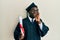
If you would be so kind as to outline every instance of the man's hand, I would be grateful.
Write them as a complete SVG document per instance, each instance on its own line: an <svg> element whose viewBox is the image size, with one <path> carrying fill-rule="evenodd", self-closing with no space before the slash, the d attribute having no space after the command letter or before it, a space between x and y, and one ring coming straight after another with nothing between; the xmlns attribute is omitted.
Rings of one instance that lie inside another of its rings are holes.
<svg viewBox="0 0 60 40"><path fill-rule="evenodd" d="M38 13L35 18L36 21L39 25L41 23L40 19L40 15Z"/></svg>
<svg viewBox="0 0 60 40"><path fill-rule="evenodd" d="M19 40L23 40L24 38L24 34L23 36L21 32Z"/></svg>

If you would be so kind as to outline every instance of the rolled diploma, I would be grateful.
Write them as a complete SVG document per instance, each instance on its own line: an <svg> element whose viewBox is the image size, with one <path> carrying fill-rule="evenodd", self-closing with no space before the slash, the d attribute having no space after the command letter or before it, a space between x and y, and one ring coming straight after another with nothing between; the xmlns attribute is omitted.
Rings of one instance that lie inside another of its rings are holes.
<svg viewBox="0 0 60 40"><path fill-rule="evenodd" d="M24 30L23 26L22 17L20 15L19 20L20 26L19 26L22 34L24 37Z"/></svg>

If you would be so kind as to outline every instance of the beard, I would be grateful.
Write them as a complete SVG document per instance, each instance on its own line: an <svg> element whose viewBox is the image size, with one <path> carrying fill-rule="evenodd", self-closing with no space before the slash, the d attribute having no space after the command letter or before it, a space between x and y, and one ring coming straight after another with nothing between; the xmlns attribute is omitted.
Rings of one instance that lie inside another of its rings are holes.
<svg viewBox="0 0 60 40"><path fill-rule="evenodd" d="M33 14L28 16L32 17L30 18L35 18L35 16Z"/></svg>
<svg viewBox="0 0 60 40"><path fill-rule="evenodd" d="M40 14L38 13L32 13L28 15L32 18L34 18L38 15Z"/></svg>

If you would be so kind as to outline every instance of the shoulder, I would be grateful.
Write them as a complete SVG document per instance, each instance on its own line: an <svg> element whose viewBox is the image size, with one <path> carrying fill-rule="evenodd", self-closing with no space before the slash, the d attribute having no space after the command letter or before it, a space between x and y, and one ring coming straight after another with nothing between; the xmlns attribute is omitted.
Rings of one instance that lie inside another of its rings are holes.
<svg viewBox="0 0 60 40"><path fill-rule="evenodd" d="M25 22L29 19L27 17L23 19L23 22Z"/></svg>

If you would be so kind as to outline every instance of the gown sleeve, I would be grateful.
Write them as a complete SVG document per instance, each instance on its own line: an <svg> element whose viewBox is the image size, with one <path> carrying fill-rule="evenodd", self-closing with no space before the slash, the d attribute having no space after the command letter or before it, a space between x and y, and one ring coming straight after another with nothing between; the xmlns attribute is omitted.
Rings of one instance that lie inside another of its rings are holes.
<svg viewBox="0 0 60 40"><path fill-rule="evenodd" d="M21 30L20 32L20 30L19 23L18 23L14 31L14 38L15 40L19 40Z"/></svg>
<svg viewBox="0 0 60 40"><path fill-rule="evenodd" d="M38 29L39 33L41 37L45 36L49 30L48 26L45 25L44 22L43 23L41 19L42 25L42 31L40 27Z"/></svg>

